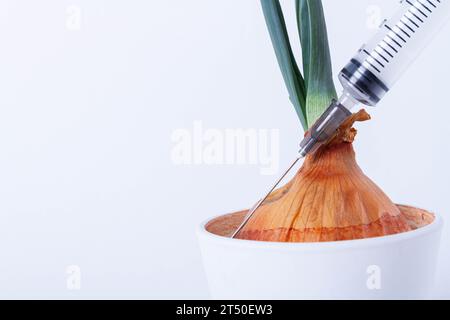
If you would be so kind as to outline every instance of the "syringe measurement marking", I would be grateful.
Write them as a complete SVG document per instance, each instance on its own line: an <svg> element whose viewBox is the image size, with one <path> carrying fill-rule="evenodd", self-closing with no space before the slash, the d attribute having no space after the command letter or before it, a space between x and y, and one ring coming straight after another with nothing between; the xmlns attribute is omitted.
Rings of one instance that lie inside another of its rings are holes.
<svg viewBox="0 0 450 320"><path fill-rule="evenodd" d="M400 31L409 38L412 36L402 28L402 26L408 28L411 32L415 33L415 31L410 25L409 27L408 21L414 24L418 28L420 28L418 24L413 21L407 14L411 14L421 22L423 23L423 20L418 17L412 12L408 8L408 10L400 19L394 27L391 27L387 24L383 24L388 30L396 35L399 39L405 43L408 42L400 35ZM385 52L392 58L395 56L387 50L379 43L375 48L372 53L370 53L366 50L364 50L366 54L370 56L374 60L384 67L372 54L375 53L385 61L388 63L391 62L380 52L381 50ZM403 47L392 37L390 33L387 33L385 39L382 40L382 42L389 46L393 50L397 53L399 52L388 42L393 42L401 48ZM433 13L433 11L422 3L420 0L417 0L425 9L431 13ZM422 11L413 4L408 0L405 1L419 11ZM429 0L425 0L428 2L435 8L437 8L437 6ZM429 17L425 15L427 18Z"/></svg>
<svg viewBox="0 0 450 320"><path fill-rule="evenodd" d="M418 1L418 3L422 6L430 13L432 13L432 11L419 0Z"/></svg>
<svg viewBox="0 0 450 320"><path fill-rule="evenodd" d="M419 8L415 5L417 2L414 3L414 4L409 1L410 0L406 0L407 3L411 5L414 9L420 13L426 18L428 18L428 16Z"/></svg>
<svg viewBox="0 0 450 320"><path fill-rule="evenodd" d="M368 52L368 51L364 49L363 51L375 61L382 67L384 68L385 66L377 59L373 56L372 55L372 54Z"/></svg>
<svg viewBox="0 0 450 320"><path fill-rule="evenodd" d="M394 56L392 54L379 44L378 44L376 48L379 48L385 52L392 58L394 58ZM386 58L385 60L387 60Z"/></svg>
<svg viewBox="0 0 450 320"><path fill-rule="evenodd" d="M418 24L413 21L407 14L408 13L410 12L408 12L406 13L405 13L404 17L407 19L416 26L417 30L418 29L420 28Z"/></svg>
<svg viewBox="0 0 450 320"><path fill-rule="evenodd" d="M435 4L433 4L430 0L426 0L427 2L431 4L434 8L437 8Z"/></svg>
<svg viewBox="0 0 450 320"><path fill-rule="evenodd" d="M402 45L395 40L389 33L386 33L386 36L401 48L402 48Z"/></svg>
<svg viewBox="0 0 450 320"><path fill-rule="evenodd" d="M413 33L416 33L412 24L419 30L421 26L412 19L424 24L424 20L419 17L415 12L418 12L426 18L430 18L416 5L416 2L430 13L435 12L422 2L424 0L416 0L415 4L409 0L404 1L410 5L395 25L391 27L387 23L383 24L388 31L385 36L370 53L366 48L362 50L367 56L363 63L367 67L371 67L378 72L381 73L381 71L378 67L374 65L376 63L385 69L385 65L381 62L380 58L387 63L390 63L390 59L383 54L385 53L392 59L394 59L396 53L400 52L394 47L395 45L399 48L404 48L399 41L400 41L407 45L407 40L401 35L403 34L410 39L413 36L405 30L407 29ZM432 7L437 9L437 4L433 3L432 0L426 0ZM395 53L391 53L388 49L392 49ZM435 0L440 4L441 0ZM401 39L398 41L395 38Z"/></svg>
<svg viewBox="0 0 450 320"><path fill-rule="evenodd" d="M382 50L388 54L391 58L394 58L394 56L388 51L379 44L378 44L374 50L373 52L374 52L379 56L385 61L388 63L391 62L379 51ZM391 28L386 24L385 23L385 27L389 30L395 33L402 41L406 43L407 41L402 37L396 31ZM409 34L404 30L397 25L401 23L401 24L405 26L405 25L403 22L399 21L398 23L395 27L399 29L401 31L409 38L411 38L411 35ZM410 27L406 25L409 28L414 32ZM367 52L366 53L370 55L372 55Z"/></svg>
<svg viewBox="0 0 450 320"><path fill-rule="evenodd" d="M400 22L403 26L403 23L400 21L399 21L396 26L399 30L400 30L409 38L411 38L411 36L403 29L399 26Z"/></svg>
<svg viewBox="0 0 450 320"><path fill-rule="evenodd" d="M398 53L398 50L396 49L391 45L387 42L386 42L384 38L382 41L383 42L387 45L393 50L397 53Z"/></svg>
<svg viewBox="0 0 450 320"><path fill-rule="evenodd" d="M365 66L368 67L367 64L368 65L374 69L379 73L381 73L381 70L380 70L376 67L369 61L366 59L363 64L363 66L365 62L366 65Z"/></svg>
<svg viewBox="0 0 450 320"><path fill-rule="evenodd" d="M408 24L408 22L403 20L405 17L404 15L400 20L399 23L401 23L408 28L411 32L415 33L415 30L411 28Z"/></svg>
<svg viewBox="0 0 450 320"><path fill-rule="evenodd" d="M412 9L408 9L409 14L410 13L418 20L422 23L423 23L425 22L412 11L410 10Z"/></svg>
<svg viewBox="0 0 450 320"><path fill-rule="evenodd" d="M406 43L406 40L402 37L395 31L390 27L386 24L385 23L385 27L392 32L400 39L405 43Z"/></svg>
<svg viewBox="0 0 450 320"><path fill-rule="evenodd" d="M389 63L389 60L382 54L378 51L380 47L378 45L374 50L374 52L376 52L378 56L380 56L384 61L385 59L386 63Z"/></svg>

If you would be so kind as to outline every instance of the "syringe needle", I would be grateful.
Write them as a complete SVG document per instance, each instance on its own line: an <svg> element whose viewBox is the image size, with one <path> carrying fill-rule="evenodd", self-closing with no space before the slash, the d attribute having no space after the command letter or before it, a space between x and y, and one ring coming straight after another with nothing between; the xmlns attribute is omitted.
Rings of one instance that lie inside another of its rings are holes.
<svg viewBox="0 0 450 320"><path fill-rule="evenodd" d="M303 157L297 157L295 160L283 174L272 187L269 191L248 213L243 221L233 234L232 233L231 238L235 238L238 234L245 226L254 214L261 206L283 180L292 169Z"/></svg>
<svg viewBox="0 0 450 320"><path fill-rule="evenodd" d="M300 149L298 155L295 160L271 188L267 194L251 209L235 232L231 236L231 238L235 238L238 234L246 225L254 214L268 198L277 187L297 163L302 159L319 148L322 144L332 137L338 128L352 113L343 105L334 100L324 113L319 118L310 129L300 144Z"/></svg>

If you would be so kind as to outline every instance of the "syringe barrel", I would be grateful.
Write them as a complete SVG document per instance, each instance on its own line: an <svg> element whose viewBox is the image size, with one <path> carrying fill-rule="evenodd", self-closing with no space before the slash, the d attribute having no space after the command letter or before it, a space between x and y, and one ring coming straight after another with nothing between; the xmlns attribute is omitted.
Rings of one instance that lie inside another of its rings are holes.
<svg viewBox="0 0 450 320"><path fill-rule="evenodd" d="M339 74L339 78L345 90L361 103L371 106L376 105L390 89L408 67L449 19L450 7L450 0L403 0L397 13L390 20L385 20L376 34L368 43L364 45Z"/></svg>

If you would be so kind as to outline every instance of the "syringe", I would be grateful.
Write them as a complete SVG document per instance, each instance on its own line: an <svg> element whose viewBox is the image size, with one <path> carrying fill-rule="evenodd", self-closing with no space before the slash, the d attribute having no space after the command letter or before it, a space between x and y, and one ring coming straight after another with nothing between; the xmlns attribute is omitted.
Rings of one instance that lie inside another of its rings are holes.
<svg viewBox="0 0 450 320"><path fill-rule="evenodd" d="M390 19L383 22L375 36L366 44L361 47L358 52L342 70L339 75L339 79L343 87L343 93L338 101L333 102L320 119L314 124L305 138L300 145L300 153L302 157L319 147L321 143L326 142L335 131L350 114L350 110L359 104L376 106L409 66L448 20L450 9L450 0L403 0L397 13Z"/></svg>
<svg viewBox="0 0 450 320"><path fill-rule="evenodd" d="M254 213L265 201L299 160L317 149L323 143L329 140L340 126L351 114L350 110L360 104L371 106L377 105L384 96L392 87L408 67L417 57L448 20L450 9L450 0L402 0L400 9L391 19L383 21L378 31L372 39L361 47L358 52L342 70L339 75L339 79L343 87L343 93L337 101L333 101L324 113L309 130L307 134L300 144L300 148L298 156L288 169L266 195L263 199L258 202L250 211L242 223L232 236L233 239L242 229L250 219Z"/></svg>

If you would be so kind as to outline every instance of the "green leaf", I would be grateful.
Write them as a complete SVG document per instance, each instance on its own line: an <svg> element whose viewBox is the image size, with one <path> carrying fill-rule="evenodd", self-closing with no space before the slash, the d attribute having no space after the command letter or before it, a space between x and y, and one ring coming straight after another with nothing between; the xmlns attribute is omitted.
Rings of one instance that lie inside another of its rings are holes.
<svg viewBox="0 0 450 320"><path fill-rule="evenodd" d="M261 0L261 3L265 19L270 35L277 59L292 103L296 111L302 125L305 130L309 127L307 125L306 100L306 93L304 80L296 62L293 54L288 35L284 18L280 4L278 0Z"/></svg>
<svg viewBox="0 0 450 320"><path fill-rule="evenodd" d="M328 41L327 29L321 0L296 0L297 21L302 49L303 67L304 81L306 89L306 102L305 113L308 127L311 126L330 104L331 100L336 98L336 90L333 82L331 58Z"/></svg>

